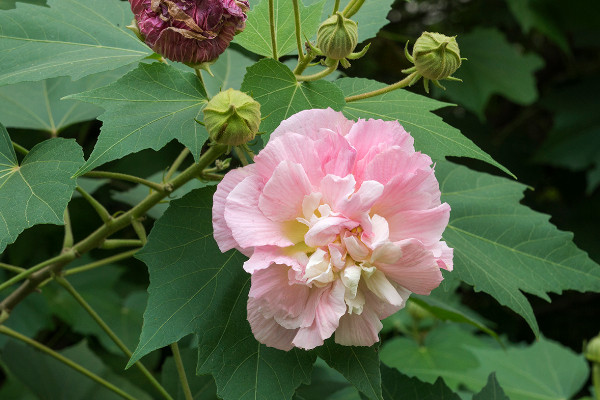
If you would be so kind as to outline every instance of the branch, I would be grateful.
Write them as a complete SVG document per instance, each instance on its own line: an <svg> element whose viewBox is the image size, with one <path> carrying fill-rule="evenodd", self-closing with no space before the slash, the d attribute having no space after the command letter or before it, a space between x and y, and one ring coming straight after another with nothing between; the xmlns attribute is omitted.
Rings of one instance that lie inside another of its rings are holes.
<svg viewBox="0 0 600 400"><path fill-rule="evenodd" d="M193 400L193 398L189 385L185 371L177 342L171 343L171 347L173 354L175 363L180 381L184 394L186 400Z"/></svg>
<svg viewBox="0 0 600 400"><path fill-rule="evenodd" d="M152 189L161 192L169 189L164 185L160 184L135 176L126 174L104 171L92 171L84 174L83 177L96 178L105 178L117 180L121 180L144 185Z"/></svg>

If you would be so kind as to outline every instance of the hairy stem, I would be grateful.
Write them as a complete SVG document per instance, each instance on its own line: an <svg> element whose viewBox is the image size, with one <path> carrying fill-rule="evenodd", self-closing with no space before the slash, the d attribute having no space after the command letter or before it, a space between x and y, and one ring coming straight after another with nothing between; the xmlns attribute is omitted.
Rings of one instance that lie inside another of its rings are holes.
<svg viewBox="0 0 600 400"><path fill-rule="evenodd" d="M23 155L27 155L29 152L27 149L14 142L12 142L12 144L15 150L21 154Z"/></svg>
<svg viewBox="0 0 600 400"><path fill-rule="evenodd" d="M336 62L321 72L310 75L303 76L301 75L296 75L296 79L299 81L313 81L321 79L328 75L332 73L337 69L338 64L337 60Z"/></svg>
<svg viewBox="0 0 600 400"><path fill-rule="evenodd" d="M302 60L304 57L304 53L301 36L301 25L299 7L298 0L292 0L294 10L295 26L295 32L298 51L298 61Z"/></svg>
<svg viewBox="0 0 600 400"><path fill-rule="evenodd" d="M365 0L351 0L349 4L345 7L342 13L346 18L350 18L358 12L362 6L364 4Z"/></svg>
<svg viewBox="0 0 600 400"><path fill-rule="evenodd" d="M112 219L110 214L103 205L94 198L89 193L79 186L77 186L76 189L82 196L92 207L96 212L103 222L106 223Z"/></svg>
<svg viewBox="0 0 600 400"><path fill-rule="evenodd" d="M106 239L98 248L105 249L115 249L123 247L142 247L144 243L138 239Z"/></svg>
<svg viewBox="0 0 600 400"><path fill-rule="evenodd" d="M592 368L592 380L595 392L596 400L600 400L600 364L594 362Z"/></svg>
<svg viewBox="0 0 600 400"><path fill-rule="evenodd" d="M74 240L72 229L69 212L67 207L64 212L64 220L65 226L64 230L65 230L63 242L63 249L67 249L73 246Z"/></svg>
<svg viewBox="0 0 600 400"><path fill-rule="evenodd" d="M276 31L274 11L274 0L269 0L269 16L270 30L272 47L272 51L273 59L278 60L277 45Z"/></svg>
<svg viewBox="0 0 600 400"><path fill-rule="evenodd" d="M106 265L113 263L132 257L132 256L141 249L138 248L121 253L87 264L77 267L69 269L64 271L63 276L68 276L79 273L87 271Z"/></svg>
<svg viewBox="0 0 600 400"><path fill-rule="evenodd" d="M55 280L72 295L74 299L78 302L117 346L124 353L126 357L131 358L132 352L127 347L97 313L85 300L75 288L64 278L56 275ZM163 397L168 400L173 400L173 398L168 394L164 388L144 366L140 361L139 361L134 364L148 380L153 387L160 392Z"/></svg>
<svg viewBox="0 0 600 400"><path fill-rule="evenodd" d="M12 272L21 273L27 271L26 269L16 266L0 262L0 268L2 268L8 270Z"/></svg>
<svg viewBox="0 0 600 400"><path fill-rule="evenodd" d="M177 342L173 342L170 346L172 350L178 374L180 381L186 400L193 400L193 398L189 385L180 353L179 348Z"/></svg>
<svg viewBox="0 0 600 400"><path fill-rule="evenodd" d="M412 83L417 73L412 73L400 81L396 83L380 89L374 91L352 96L346 97L345 99L346 103L361 100L372 97L384 94L392 91L398 89L408 86Z"/></svg>
<svg viewBox="0 0 600 400"><path fill-rule="evenodd" d="M0 304L0 310L10 311L30 294L36 290L39 285L54 274L59 274L62 268L78 256L98 247L107 237L130 225L132 220L140 217L169 194L165 192L153 192L133 208L117 217L108 221L85 238L77 243L69 250L32 268L8 281L0 285L1 290L28 276L30 278L3 300ZM197 163L192 165L168 182L174 191L201 174L201 172L227 150L227 146L219 145L214 145L203 154Z"/></svg>
<svg viewBox="0 0 600 400"><path fill-rule="evenodd" d="M185 160L188 155L189 155L190 151L187 147L179 154L179 155L175 160L168 171L164 178L165 181L168 181L178 169Z"/></svg>
<svg viewBox="0 0 600 400"><path fill-rule="evenodd" d="M84 177L95 178L105 178L117 180L121 180L144 185L154 190L159 191L164 191L165 189L164 185L159 184L139 177L127 174L119 173L104 171L92 171L83 175Z"/></svg>
<svg viewBox="0 0 600 400"><path fill-rule="evenodd" d="M332 15L336 13L339 9L340 4L340 0L335 0L334 9L333 7Z"/></svg>
<svg viewBox="0 0 600 400"><path fill-rule="evenodd" d="M294 72L295 75L301 75L308 66L314 59L317 55L313 53L312 49L309 49L308 54L307 52L306 56L301 59L299 58L298 63L293 72Z"/></svg>
<svg viewBox="0 0 600 400"><path fill-rule="evenodd" d="M75 370L91 379L101 385L112 391L123 398L130 400L136 400L135 398L82 366L65 357L46 346L15 331L3 325L0 325L0 333L1 333L23 342L45 353Z"/></svg>

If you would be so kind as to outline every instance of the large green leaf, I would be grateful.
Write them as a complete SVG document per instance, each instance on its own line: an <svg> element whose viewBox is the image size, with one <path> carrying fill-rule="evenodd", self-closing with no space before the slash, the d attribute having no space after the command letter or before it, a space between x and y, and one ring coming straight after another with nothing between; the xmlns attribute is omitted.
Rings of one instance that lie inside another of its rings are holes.
<svg viewBox="0 0 600 400"><path fill-rule="evenodd" d="M16 9L0 13L0 54L4 54L0 61L0 86L23 81L35 81L60 76L70 75L74 80L98 72L110 70L136 62L151 54L151 50L126 29L133 17L128 3L115 0L49 0L50 8L41 7L27 4L18 4Z"/></svg>
<svg viewBox="0 0 600 400"><path fill-rule="evenodd" d="M345 103L343 93L333 84L326 81L307 82L299 83L290 69L283 64L271 59L264 59L249 68L242 85L242 90L252 96L261 103L261 113L265 118L259 129L267 133L263 137L264 144L268 141L268 137L281 121L302 110L309 109L330 107L338 111L342 109Z"/></svg>
<svg viewBox="0 0 600 400"><path fill-rule="evenodd" d="M209 96L213 96L221 90L225 90L231 88L240 90L244 76L246 72L246 68L252 65L255 61L238 51L228 48L210 68L214 76L204 73L203 76L206 90Z"/></svg>
<svg viewBox="0 0 600 400"><path fill-rule="evenodd" d="M395 369L382 364L381 369L383 392L383 396L384 400L396 400L400 399L405 400L460 400L460 397L444 384L443 380L438 378L433 385L428 383L423 382L416 378L411 378L400 373ZM491 398L486 399L491 400Z"/></svg>
<svg viewBox="0 0 600 400"><path fill-rule="evenodd" d="M533 103L538 97L534 72L544 65L543 59L534 53L521 54L513 45L509 43L501 32L494 28L478 28L470 33L457 37L462 56L468 58L453 76L460 78L463 82L444 81L443 85L448 89L442 94L483 118L486 104L493 94L499 94L516 103L526 105Z"/></svg>
<svg viewBox="0 0 600 400"><path fill-rule="evenodd" d="M315 365L313 367L310 384L303 385L298 388L294 396L294 400L315 400L319 399L326 400L361 400L360 394L347 380L341 373L330 367L321 359L317 358Z"/></svg>
<svg viewBox="0 0 600 400"><path fill-rule="evenodd" d="M442 193L442 201L448 202L452 208L449 224L443 236L448 245L454 249L454 274L479 291L484 291L525 318L535 333L539 333L538 326L529 302L522 292L534 294L549 301L548 292L560 293L564 290L600 291L600 266L594 262L572 242L573 234L559 230L549 222L549 216L538 213L519 203L523 196L525 186L510 180L478 172L446 162L439 162L435 168Z"/></svg>
<svg viewBox="0 0 600 400"><path fill-rule="evenodd" d="M380 0L374 1L365 1L358 13L350 18L358 23L358 37L359 43L376 35L379 30L390 21L386 18L391 9L394 0ZM332 13L335 0L328 0L323 9L322 20L326 19ZM349 2L349 0L341 0L339 10L342 11ZM320 0L305 0L305 5L310 5Z"/></svg>
<svg viewBox="0 0 600 400"><path fill-rule="evenodd" d="M132 71L116 82L110 85L68 97L99 105L107 111L98 118L103 121L102 130L94 149L84 166L77 171L77 175L81 175L107 162L147 148L158 150L175 138L190 149L195 158L199 157L202 146L208 138L208 134L204 128L193 119L202 119L201 109L207 101L206 92L194 73L186 73L176 68L159 63L153 64L140 64L138 68Z"/></svg>
<svg viewBox="0 0 600 400"><path fill-rule="evenodd" d="M5 128L0 123L0 251L15 240L23 230L37 224L47 223L60 225L64 224L63 215L66 207L76 186L76 180L71 178L72 174L83 164L83 153L81 147L73 140L58 138L47 140L35 146L19 165L9 136Z"/></svg>
<svg viewBox="0 0 600 400"><path fill-rule="evenodd" d="M226 399L289 399L300 384L309 381L314 355L300 350L285 352L269 348L255 341L246 318L246 307L250 277L242 269L243 256L235 250L223 254L219 250L212 236L212 199L214 188L196 189L179 200L173 200L162 218L157 221L148 239L148 243L138 256L148 265L150 276L149 296L140 342L129 364L151 351L177 341L187 334L196 333L199 337L199 352L198 374L211 373L215 378L219 395Z"/></svg>
<svg viewBox="0 0 600 400"><path fill-rule="evenodd" d="M234 41L254 53L268 57L273 57L273 49L271 37L268 0L261 0L248 14L245 30L236 36ZM285 0L274 0L274 14L277 52L278 58L297 49L293 6L291 1ZM313 36L321 22L321 16L325 0L319 0L307 8L302 4L302 0L299 0L299 7L303 42L305 36Z"/></svg>
<svg viewBox="0 0 600 400"><path fill-rule="evenodd" d="M478 159L489 163L510 174L507 169L495 161L486 153L480 149L457 129L447 124L438 116L431 112L449 105L433 99L412 93L406 90L396 90L386 94L348 103L344 108L344 114L353 119L364 118L370 118L390 120L398 120L403 126L415 139L415 148L427 154L436 160L441 160L448 156L468 157ZM385 87L385 84L361 78L344 78L335 82L347 96L361 94Z"/></svg>
<svg viewBox="0 0 600 400"><path fill-rule="evenodd" d="M316 349L316 353L331 367L338 371L351 383L359 390L370 399L382 400L380 365L378 350L379 345L377 344L371 347L349 346L344 346L336 344L333 339L329 339L321 346Z"/></svg>
<svg viewBox="0 0 600 400"><path fill-rule="evenodd" d="M495 373L491 373L488 378L486 386L478 393L474 395L472 400L510 400L500 386L497 380Z"/></svg>
<svg viewBox="0 0 600 400"><path fill-rule="evenodd" d="M100 107L74 100L60 100L65 96L103 86L115 81L127 72L130 66L110 71L87 76L74 82L69 77L60 77L34 82L24 82L0 87L0 101L3 105L0 109L0 120L8 127L42 130L54 135L59 134L62 129L72 124L94 119L103 112Z"/></svg>
<svg viewBox="0 0 600 400"><path fill-rule="evenodd" d="M23 3L27 3L41 6L45 6L47 2L45 1L47 0L3 0L3 1L0 5L0 10L6 10L15 8L17 2Z"/></svg>
<svg viewBox="0 0 600 400"><path fill-rule="evenodd" d="M12 341L4 348L2 359L14 375L41 400L56 400L60 399L77 400L118 400L122 397L82 375L78 372L55 359L30 347ZM150 400L151 397L122 377L111 371L88 347L85 340L76 345L60 351L61 354L115 385L138 400Z"/></svg>

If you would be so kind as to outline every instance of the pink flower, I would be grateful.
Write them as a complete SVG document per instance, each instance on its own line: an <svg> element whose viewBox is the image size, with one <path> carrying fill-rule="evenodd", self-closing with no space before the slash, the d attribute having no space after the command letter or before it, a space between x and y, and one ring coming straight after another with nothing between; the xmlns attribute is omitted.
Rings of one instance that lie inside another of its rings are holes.
<svg viewBox="0 0 600 400"><path fill-rule="evenodd" d="M449 219L450 206L440 202L440 191L429 156L414 151L413 139L398 122L375 120L349 121L341 113L329 109L303 111L282 122L272 135L268 144L254 159L255 163L229 172L218 186L214 197L213 216L214 236L222 252L235 247L250 257L243 269L252 274L248 305L248 319L256 339L269 346L284 350L296 347L311 349L320 345L335 332L335 342L344 345L369 346L378 341L378 333L382 327L381 320L403 307L410 293L429 294L442 280L440 268L451 270L453 251L440 239Z"/></svg>
<svg viewBox="0 0 600 400"><path fill-rule="evenodd" d="M145 43L157 53L162 55L171 60L188 64L194 66L213 61L227 48L234 35L245 28L246 13L249 8L248 0L129 0L140 32L145 39Z"/></svg>

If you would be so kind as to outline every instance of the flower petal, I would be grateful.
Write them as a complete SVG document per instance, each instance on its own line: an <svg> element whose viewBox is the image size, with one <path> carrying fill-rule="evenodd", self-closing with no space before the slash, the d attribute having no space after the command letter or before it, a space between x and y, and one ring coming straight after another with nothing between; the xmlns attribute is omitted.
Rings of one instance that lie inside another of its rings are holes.
<svg viewBox="0 0 600 400"><path fill-rule="evenodd" d="M293 132L310 138L314 140L320 139L317 135L320 129L328 129L341 135L344 136L348 133L354 124L354 121L346 119L342 112L337 112L330 108L325 109L313 109L301 111L282 121L278 128L271 134L271 140L283 136L289 132Z"/></svg>
<svg viewBox="0 0 600 400"><path fill-rule="evenodd" d="M302 216L302 206L305 196L312 192L312 188L305 171L300 164L289 162L291 161L282 161L275 169L271 177L264 186L260 195L258 204L260 209L265 216L274 221L284 221L295 220L295 218Z"/></svg>
<svg viewBox="0 0 600 400"><path fill-rule="evenodd" d="M426 210L412 210L399 212L393 215L386 216L390 230L389 241L397 241L409 238L417 239L427 245L431 245L436 243L440 240L449 220L450 207L446 202L434 208Z"/></svg>
<svg viewBox="0 0 600 400"><path fill-rule="evenodd" d="M352 127L350 131L346 136L348 141L357 151L357 160L363 159L373 148L384 150L392 146L398 146L410 153L415 151L413 146L414 140L397 121L387 121L370 119L366 120L359 119Z"/></svg>
<svg viewBox="0 0 600 400"><path fill-rule="evenodd" d="M340 208L343 202L347 202L350 196L354 193L356 181L352 175L348 175L344 177L337 176L329 174L324 177L320 183L320 190L323 195L322 199L324 203L329 205L334 212L340 212Z"/></svg>
<svg viewBox="0 0 600 400"><path fill-rule="evenodd" d="M303 266L308 262L308 258L305 252L301 251L294 251L293 247L282 248L277 246L261 246L255 248L249 259L245 262L243 267L246 272L251 273L267 268L273 264L281 264L289 266L296 271L303 271Z"/></svg>
<svg viewBox="0 0 600 400"><path fill-rule="evenodd" d="M359 225L359 222L352 221L347 218L338 216L331 216L329 217L321 218L309 229L304 238L306 244L311 247L316 247L325 246L334 241L337 236L344 230L348 229L349 230L353 229Z"/></svg>
<svg viewBox="0 0 600 400"><path fill-rule="evenodd" d="M255 337L259 342L271 347L281 350L288 351L294 347L292 341L299 329L287 329L278 324L273 318L266 318L259 312L259 308L256 303L255 299L249 298L247 306L247 319L250 324L252 332Z"/></svg>

